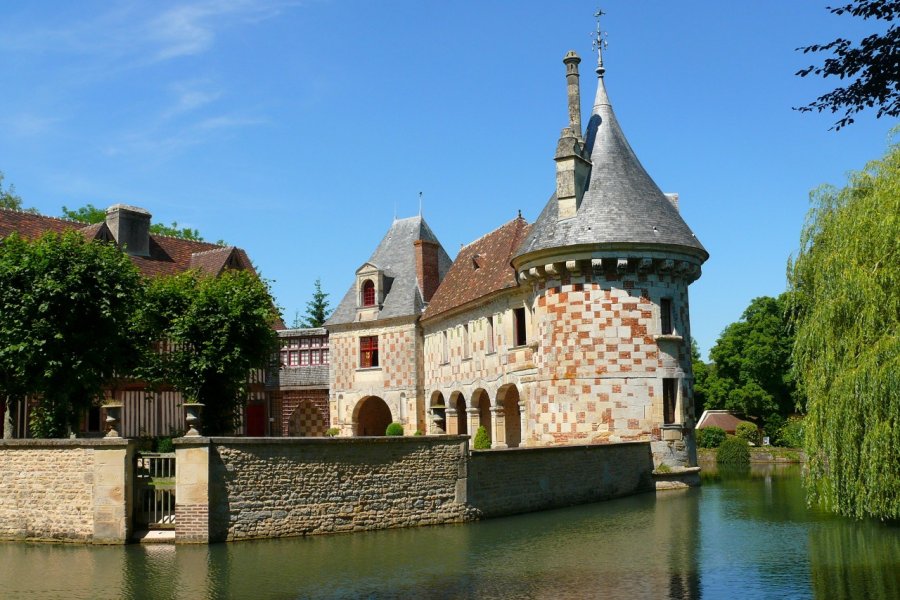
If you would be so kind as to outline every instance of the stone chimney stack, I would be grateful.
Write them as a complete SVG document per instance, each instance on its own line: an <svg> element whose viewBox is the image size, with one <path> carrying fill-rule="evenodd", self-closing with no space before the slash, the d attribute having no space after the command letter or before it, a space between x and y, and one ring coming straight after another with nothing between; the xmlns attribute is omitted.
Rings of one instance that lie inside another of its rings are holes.
<svg viewBox="0 0 900 600"><path fill-rule="evenodd" d="M563 61L566 66L566 74L569 120L570 118L569 126L575 133L578 138L582 138L580 94L580 89L578 65L581 61L580 57L573 51L569 51L565 56Z"/></svg>
<svg viewBox="0 0 900 600"><path fill-rule="evenodd" d="M583 157L583 141L581 131L580 95L578 65L581 60L573 50L566 54L563 61L566 66L567 92L570 125L563 129L558 143L555 157L557 177L556 193L558 204L558 218L562 220L574 217L581 203L590 172L591 162Z"/></svg>
<svg viewBox="0 0 900 600"><path fill-rule="evenodd" d="M116 204L109 207L106 212L106 223L117 243L128 254L134 256L149 256L149 233L151 214L143 208L121 204Z"/></svg>
<svg viewBox="0 0 900 600"><path fill-rule="evenodd" d="M416 269L417 279L425 302L429 302L439 284L438 253L439 244L435 242L419 239L414 242L416 262Z"/></svg>

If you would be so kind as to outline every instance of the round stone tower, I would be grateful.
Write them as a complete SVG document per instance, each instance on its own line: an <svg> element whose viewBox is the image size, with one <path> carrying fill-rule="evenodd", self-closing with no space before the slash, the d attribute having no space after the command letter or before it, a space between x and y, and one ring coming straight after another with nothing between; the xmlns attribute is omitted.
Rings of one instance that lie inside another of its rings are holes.
<svg viewBox="0 0 900 600"><path fill-rule="evenodd" d="M535 444L651 441L656 465L696 466L688 285L698 278L708 254L679 213L677 195L663 193L640 163L619 126L606 92L602 56L598 62L596 99L583 137L580 128L578 70L579 58L572 51L564 57L568 93L569 125L563 129L556 151L557 188L512 261L521 285L530 286L535 373L530 388L527 427Z"/></svg>

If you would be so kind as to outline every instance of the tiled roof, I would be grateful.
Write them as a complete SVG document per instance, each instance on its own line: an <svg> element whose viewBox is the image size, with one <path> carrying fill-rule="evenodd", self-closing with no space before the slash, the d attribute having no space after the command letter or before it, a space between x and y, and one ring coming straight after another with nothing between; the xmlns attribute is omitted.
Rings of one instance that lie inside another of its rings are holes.
<svg viewBox="0 0 900 600"><path fill-rule="evenodd" d="M438 264L439 280L445 276L451 265L451 260L433 232L421 216L395 220L389 230L367 262L376 266L383 271L386 291L381 309L376 319L420 315L425 304L418 283L417 277L414 241L419 240L430 241L438 244ZM357 314L357 303L356 282L354 282L326 324L328 326L355 322Z"/></svg>
<svg viewBox="0 0 900 600"><path fill-rule="evenodd" d="M558 203L555 195L551 197L517 254L521 255L540 250L582 244L630 244L676 246L705 260L708 254L676 209L645 170L627 141L614 114L601 76L598 80L597 95L585 136L585 145L592 164L588 185L577 213L573 218L558 220Z"/></svg>
<svg viewBox="0 0 900 600"><path fill-rule="evenodd" d="M734 434L738 425L743 421L729 412L728 411L706 410L701 416L696 426L698 429L706 427L710 427L714 426L722 429L728 433Z"/></svg>
<svg viewBox="0 0 900 600"><path fill-rule="evenodd" d="M511 260L516 250L530 230L530 226L521 216L512 220L461 249L456 259L432 298L423 315L423 321L430 319L498 291L516 286L517 282Z"/></svg>
<svg viewBox="0 0 900 600"><path fill-rule="evenodd" d="M235 266L252 271L252 265L244 251L233 247L222 247L214 244L165 236L150 234L149 257L131 256L133 262L145 276L169 275L195 268L207 273L218 274L227 263L230 257L234 256ZM84 223L0 208L0 239L15 232L27 239L34 239L48 232L59 233L75 229L83 232L92 240L106 227L103 223L85 226Z"/></svg>

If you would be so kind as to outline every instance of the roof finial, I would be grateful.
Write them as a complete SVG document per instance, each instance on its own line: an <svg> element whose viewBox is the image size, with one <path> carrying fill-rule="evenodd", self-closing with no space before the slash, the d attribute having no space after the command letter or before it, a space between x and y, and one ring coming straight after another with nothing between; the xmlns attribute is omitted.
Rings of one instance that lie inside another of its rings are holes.
<svg viewBox="0 0 900 600"><path fill-rule="evenodd" d="M421 218L423 214L423 193L421 190L418 194L419 198L419 217Z"/></svg>
<svg viewBox="0 0 900 600"><path fill-rule="evenodd" d="M598 52L598 65L596 69L598 76L602 78L604 76L605 70L603 63L602 51L607 48L606 32L601 31L600 17L607 14L598 8L597 12L594 15L597 22L596 31L592 35L592 47Z"/></svg>

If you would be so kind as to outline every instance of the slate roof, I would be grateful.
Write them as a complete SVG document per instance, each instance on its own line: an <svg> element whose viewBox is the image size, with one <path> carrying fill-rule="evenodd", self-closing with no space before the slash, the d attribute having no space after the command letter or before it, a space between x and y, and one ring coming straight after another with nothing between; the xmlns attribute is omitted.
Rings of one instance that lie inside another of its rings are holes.
<svg viewBox="0 0 900 600"><path fill-rule="evenodd" d="M235 256L232 265L254 272L252 264L244 251L240 248L219 246L215 244L152 234L150 234L149 257L131 256L130 258L143 274L150 277L173 274L195 268L210 274L218 274L226 264L230 256ZM94 239L105 230L109 232L105 224L86 225L80 222L0 208L0 239L15 232L27 239L34 239L48 232L60 233L72 230L80 231L90 239Z"/></svg>
<svg viewBox="0 0 900 600"><path fill-rule="evenodd" d="M576 216L562 221L558 221L558 203L555 195L549 200L517 254L521 255L540 250L579 244L655 244L680 247L706 261L708 254L679 213L644 169L625 137L614 114L601 75L599 79L595 102L585 135L586 152L592 163L588 186Z"/></svg>
<svg viewBox="0 0 900 600"><path fill-rule="evenodd" d="M367 262L372 264L383 271L386 291L382 307L378 315L378 319L417 315L421 314L425 304L417 279L415 253L413 242L419 239L438 243L438 263L439 279L443 279L450 268L451 260L432 230L421 216L417 216L394 221L391 227ZM354 280L347 293L325 325L329 326L355 322L357 315L357 302L356 281Z"/></svg>
<svg viewBox="0 0 900 600"><path fill-rule="evenodd" d="M530 226L523 218L519 216L461 249L450 269L438 288L423 315L423 321L430 319L473 301L499 291L517 286L516 275L511 263L514 253L530 230Z"/></svg>

